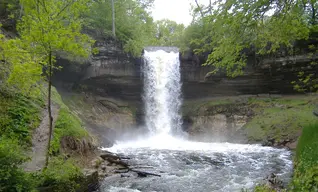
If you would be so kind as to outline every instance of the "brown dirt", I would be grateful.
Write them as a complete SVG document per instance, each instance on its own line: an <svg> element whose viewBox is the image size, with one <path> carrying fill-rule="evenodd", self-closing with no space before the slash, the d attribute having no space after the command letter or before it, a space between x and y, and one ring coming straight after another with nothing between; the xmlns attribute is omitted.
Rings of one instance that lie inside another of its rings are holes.
<svg viewBox="0 0 318 192"><path fill-rule="evenodd" d="M31 161L29 161L25 164L24 165L24 170L29 172L38 171L42 169L45 165L46 155L47 153L49 133L49 116L46 108L42 113L42 120L39 127L34 130L32 138L32 149L28 154L30 158L31 156ZM59 111L59 107L55 104L52 103L52 107L53 127L54 127L56 121L58 116Z"/></svg>

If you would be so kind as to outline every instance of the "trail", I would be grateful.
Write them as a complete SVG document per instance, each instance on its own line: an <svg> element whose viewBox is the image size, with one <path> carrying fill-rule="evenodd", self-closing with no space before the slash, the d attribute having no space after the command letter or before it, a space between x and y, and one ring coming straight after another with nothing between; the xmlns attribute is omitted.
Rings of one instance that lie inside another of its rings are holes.
<svg viewBox="0 0 318 192"><path fill-rule="evenodd" d="M45 165L46 155L47 154L48 142L49 136L48 138L49 130L49 116L46 108L42 113L42 120L38 128L35 129L32 136L32 149L29 153L28 151L28 156L32 158L31 161L26 162L23 167L25 171L32 172L41 170ZM55 104L52 103L52 108L53 126L54 128L58 115L59 111L59 107Z"/></svg>

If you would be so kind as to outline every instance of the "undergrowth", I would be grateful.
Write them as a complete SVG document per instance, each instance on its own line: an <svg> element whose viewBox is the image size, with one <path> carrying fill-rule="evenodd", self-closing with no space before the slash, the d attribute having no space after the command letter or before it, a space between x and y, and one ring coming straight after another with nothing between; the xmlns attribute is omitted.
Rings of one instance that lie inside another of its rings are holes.
<svg viewBox="0 0 318 192"><path fill-rule="evenodd" d="M68 108L61 108L59 112L59 115L55 125L54 131L54 135L53 139L51 143L51 154L58 154L60 149L60 143L62 138L67 136L71 136L75 138L81 138L86 137L88 136L88 132L83 127L79 118L70 112Z"/></svg>
<svg viewBox="0 0 318 192"><path fill-rule="evenodd" d="M37 98L27 97L21 94L12 94L4 92L0 92L0 137L4 136L13 139L18 140L21 145L26 146L30 146L31 142L31 138L32 132L35 128L39 126L41 119L41 114L42 108L44 104L43 100Z"/></svg>
<svg viewBox="0 0 318 192"><path fill-rule="evenodd" d="M53 155L50 159L48 168L41 172L28 173L23 170L23 164L31 159L24 153L30 149L33 130L38 127L41 121L41 113L45 107L46 96L44 92L36 96L31 97L18 93L0 89L0 191L13 192L25 192L41 190L60 191L75 191L78 187L78 181L83 176L80 169L72 158L65 158L65 155L59 152L60 144L61 139L65 136L71 136L75 138L81 138L89 136L87 132L82 125L80 119L67 108L62 101L60 96L57 91L53 88L53 102L60 107L58 118L55 125L51 149Z"/></svg>
<svg viewBox="0 0 318 192"><path fill-rule="evenodd" d="M301 191L299 192L306 191L318 191L318 119L315 122L304 127L302 134L300 138L296 149L295 166L294 175L291 190L296 192Z"/></svg>
<svg viewBox="0 0 318 192"><path fill-rule="evenodd" d="M76 166L76 162L72 159L67 159L62 156L58 156L60 157L55 157L51 159L49 164L47 168L39 175L38 174L39 182L39 189L50 190L48 191L57 192L63 192L65 191L70 192L77 191L75 190L79 188L79 186L78 182L83 178L83 174L78 166Z"/></svg>
<svg viewBox="0 0 318 192"><path fill-rule="evenodd" d="M0 191L7 192L26 192L35 190L36 183L33 178L31 174L25 172L21 167L22 163L26 162L28 159L23 152L23 150L19 144L18 140L9 139L11 138L6 138L2 136L0 139Z"/></svg>
<svg viewBox="0 0 318 192"><path fill-rule="evenodd" d="M61 97L58 93L54 87L52 90L52 94L53 102L54 102L60 106L58 117L55 123L54 131L53 136L53 140L51 141L50 152L51 155L56 155L60 154L61 142L62 138L68 136L72 137L76 139L81 139L89 136L88 132L86 130L83 126L81 121L77 115L71 112L71 111L63 102Z"/></svg>

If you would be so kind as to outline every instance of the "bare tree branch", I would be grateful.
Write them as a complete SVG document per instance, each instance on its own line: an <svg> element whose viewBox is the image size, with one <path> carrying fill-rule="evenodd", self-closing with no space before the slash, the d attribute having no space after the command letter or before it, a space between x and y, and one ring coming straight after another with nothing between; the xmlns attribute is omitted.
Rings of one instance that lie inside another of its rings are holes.
<svg viewBox="0 0 318 192"><path fill-rule="evenodd" d="M202 9L199 4L197 0L195 0L197 7L198 8L202 18L204 17L204 12L203 14Z"/></svg>

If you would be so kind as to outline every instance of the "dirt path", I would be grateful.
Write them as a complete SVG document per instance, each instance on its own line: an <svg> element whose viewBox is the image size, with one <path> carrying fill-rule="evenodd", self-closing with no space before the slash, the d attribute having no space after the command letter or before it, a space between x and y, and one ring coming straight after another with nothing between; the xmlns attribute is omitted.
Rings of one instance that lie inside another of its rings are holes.
<svg viewBox="0 0 318 192"><path fill-rule="evenodd" d="M42 113L42 117L43 117L39 127L34 130L32 138L32 151L28 152L28 156L32 158L32 160L23 165L25 171L27 171L31 172L40 170L44 167L45 163L46 156L48 143L49 125L49 116L46 108ZM53 126L54 127L56 121L58 116L59 108L57 105L52 104L52 108Z"/></svg>

